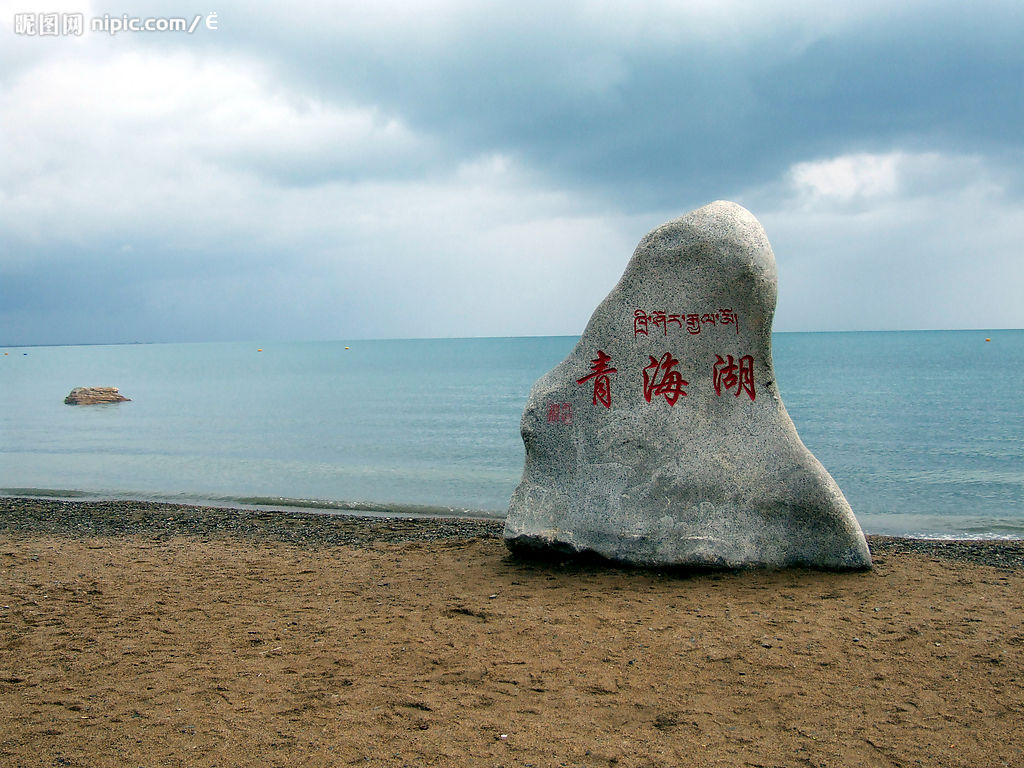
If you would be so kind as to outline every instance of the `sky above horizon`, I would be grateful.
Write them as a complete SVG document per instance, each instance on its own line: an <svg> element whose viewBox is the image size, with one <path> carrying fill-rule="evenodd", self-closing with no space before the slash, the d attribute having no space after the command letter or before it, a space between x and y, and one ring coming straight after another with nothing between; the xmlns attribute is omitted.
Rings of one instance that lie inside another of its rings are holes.
<svg viewBox="0 0 1024 768"><path fill-rule="evenodd" d="M233 0L183 11L181 2L54 2L44 11L84 18L83 34L26 35L26 15L44 23L30 0L0 1L0 345L239 340L312 340L403 337L577 335L619 277L641 237L655 226L715 199L734 200L749 209L765 227L780 269L776 331L1024 328L1024 6L1019 0L963 2L791 2L638 0L630 3L454 0L254 4ZM94 32L93 18L120 20L126 12L136 19L200 18L193 32Z"/></svg>

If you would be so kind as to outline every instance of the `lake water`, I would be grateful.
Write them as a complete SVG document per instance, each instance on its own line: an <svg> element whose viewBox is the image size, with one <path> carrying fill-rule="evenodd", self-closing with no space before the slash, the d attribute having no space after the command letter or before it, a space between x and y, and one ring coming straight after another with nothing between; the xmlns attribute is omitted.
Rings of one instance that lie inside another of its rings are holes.
<svg viewBox="0 0 1024 768"><path fill-rule="evenodd" d="M574 347L576 337L365 341L271 344L183 344L1 348L0 367L0 493L172 500L185 502L429 514L502 516L522 470L523 450L517 427L531 385ZM773 340L777 386L803 440L837 480L866 532L937 537L1024 537L1024 331L776 333ZM66 407L62 400L74 386L117 386L132 402L106 406Z"/></svg>

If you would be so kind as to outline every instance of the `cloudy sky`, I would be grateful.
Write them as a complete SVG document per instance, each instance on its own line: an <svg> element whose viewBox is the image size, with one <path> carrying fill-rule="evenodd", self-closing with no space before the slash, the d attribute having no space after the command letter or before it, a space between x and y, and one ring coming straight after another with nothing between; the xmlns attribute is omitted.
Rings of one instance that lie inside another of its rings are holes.
<svg viewBox="0 0 1024 768"><path fill-rule="evenodd" d="M42 11L84 15L83 35L19 35L40 9L34 0L0 1L0 344L578 334L648 229L717 198L739 201L765 224L781 273L776 330L1024 328L1024 3L1004 2L641 0L626 2L463 0L256 3L47 2ZM193 32L92 32L92 18L148 19L203 16Z"/></svg>

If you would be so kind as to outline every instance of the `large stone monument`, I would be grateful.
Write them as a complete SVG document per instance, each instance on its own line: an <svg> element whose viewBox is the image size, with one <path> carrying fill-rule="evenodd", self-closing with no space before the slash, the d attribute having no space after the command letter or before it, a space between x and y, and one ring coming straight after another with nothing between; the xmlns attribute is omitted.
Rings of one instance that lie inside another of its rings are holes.
<svg viewBox="0 0 1024 768"><path fill-rule="evenodd" d="M589 553L636 565L726 568L804 566L831 569L864 569L872 566L864 535L838 485L800 440L776 388L771 351L771 328L776 299L776 264L765 232L754 216L736 203L715 202L656 228L641 240L622 278L596 310L573 352L533 386L520 426L527 455L522 480L512 497L503 536L510 549Z"/></svg>

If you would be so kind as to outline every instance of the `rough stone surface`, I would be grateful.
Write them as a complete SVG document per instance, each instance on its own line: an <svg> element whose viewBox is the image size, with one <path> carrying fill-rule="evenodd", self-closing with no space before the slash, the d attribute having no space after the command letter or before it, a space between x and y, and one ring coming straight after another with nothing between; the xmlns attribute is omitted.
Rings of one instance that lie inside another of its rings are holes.
<svg viewBox="0 0 1024 768"><path fill-rule="evenodd" d="M847 501L833 479L801 441L776 389L771 352L771 328L776 299L776 263L765 232L753 215L737 204L718 201L663 225L642 238L621 280L595 311L577 346L564 361L534 384L520 425L527 453L523 477L512 498L504 532L505 541L513 551L536 549L591 554L637 565L718 568L803 566L830 569L864 569L872 565L866 541Z"/></svg>
<svg viewBox="0 0 1024 768"><path fill-rule="evenodd" d="M130 401L130 399L119 394L118 387L78 387L73 389L65 399L64 403L70 405L82 405L112 403Z"/></svg>

